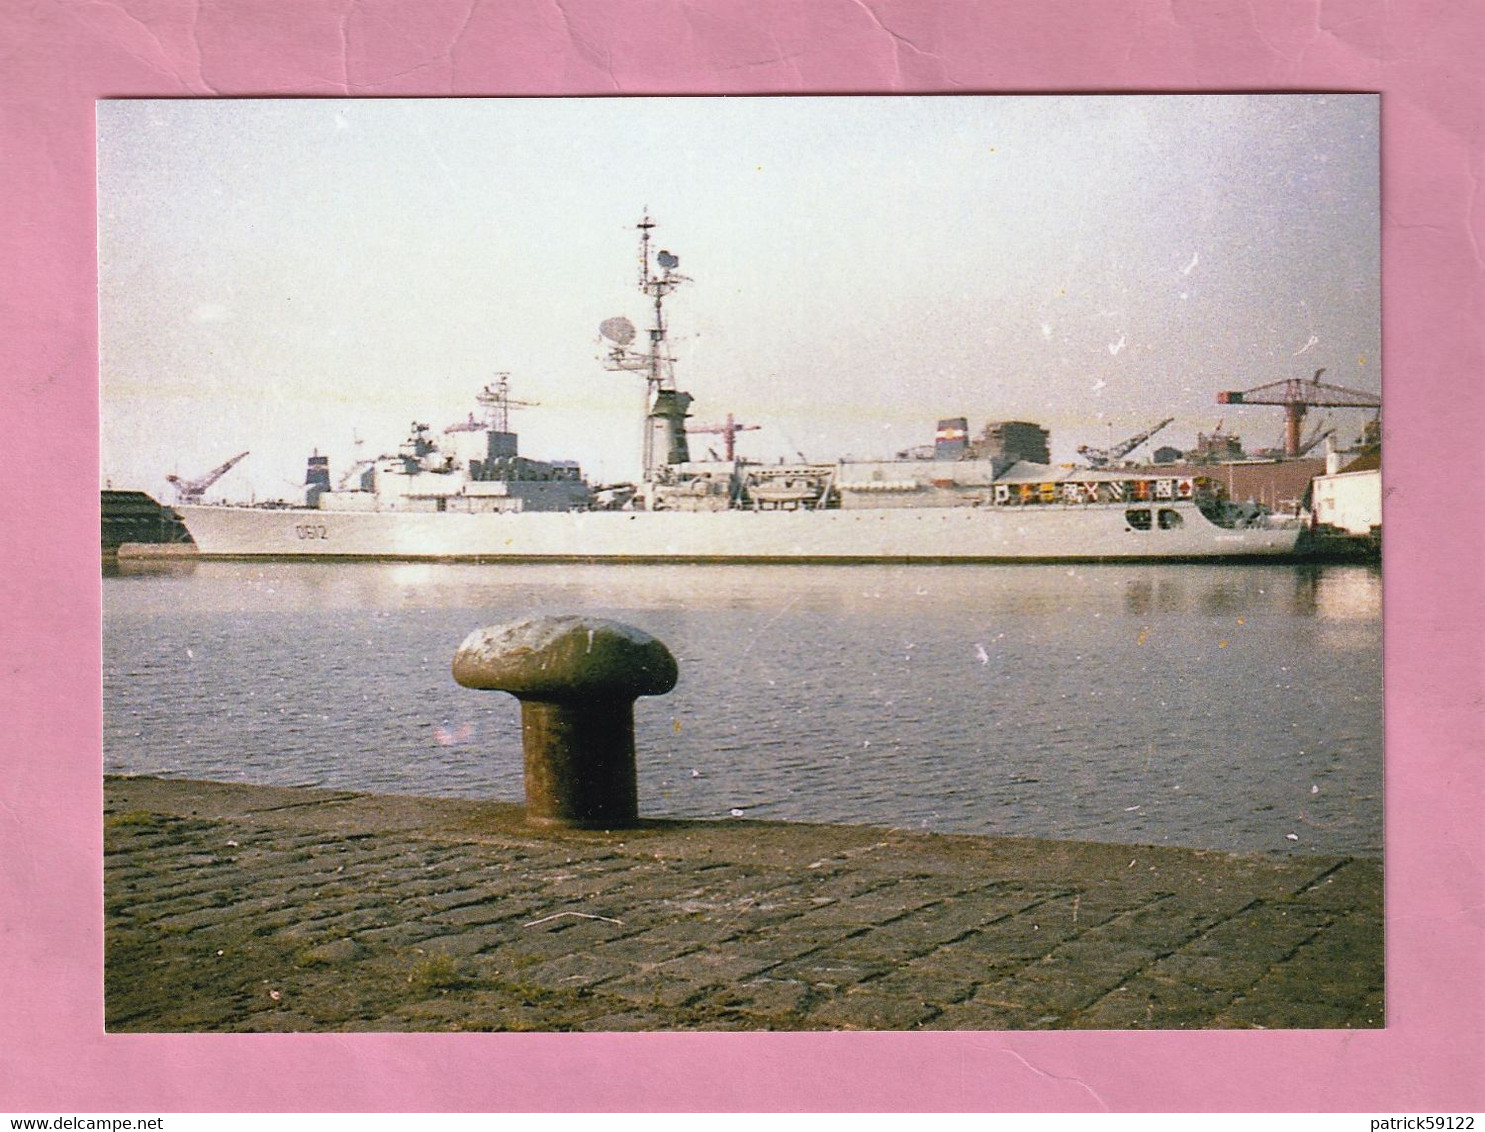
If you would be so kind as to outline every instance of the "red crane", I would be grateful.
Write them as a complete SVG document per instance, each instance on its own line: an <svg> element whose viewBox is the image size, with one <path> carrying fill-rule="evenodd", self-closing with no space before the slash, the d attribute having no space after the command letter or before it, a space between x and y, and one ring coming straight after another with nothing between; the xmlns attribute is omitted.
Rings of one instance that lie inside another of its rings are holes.
<svg viewBox="0 0 1485 1132"><path fill-rule="evenodd" d="M742 424L735 422L733 415L728 413L725 423L719 425L687 426L686 432L694 434L721 434L724 439L726 461L732 461L735 457L735 440L737 432L757 430L762 426Z"/></svg>
<svg viewBox="0 0 1485 1132"><path fill-rule="evenodd" d="M1312 407L1381 409L1381 398L1377 395L1320 382L1319 378L1326 370L1322 367L1316 371L1312 379L1286 379L1243 391L1226 391L1217 393L1218 404L1255 405L1276 405L1284 407L1286 416L1284 452L1287 457L1298 457L1302 448L1302 426L1305 413Z"/></svg>

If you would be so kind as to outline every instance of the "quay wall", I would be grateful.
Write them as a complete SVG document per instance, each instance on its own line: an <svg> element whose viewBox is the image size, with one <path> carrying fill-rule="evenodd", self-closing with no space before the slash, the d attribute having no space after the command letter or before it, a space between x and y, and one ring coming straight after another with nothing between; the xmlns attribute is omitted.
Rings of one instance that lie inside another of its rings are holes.
<svg viewBox="0 0 1485 1132"><path fill-rule="evenodd" d="M646 821L627 831L533 830L511 804L135 777L105 781L105 1019L109 1031L1025 1030L1029 1029L1374 1028L1383 1026L1382 872L1379 859L1296 854L1248 855L1161 847L932 835L879 828L738 821Z"/></svg>

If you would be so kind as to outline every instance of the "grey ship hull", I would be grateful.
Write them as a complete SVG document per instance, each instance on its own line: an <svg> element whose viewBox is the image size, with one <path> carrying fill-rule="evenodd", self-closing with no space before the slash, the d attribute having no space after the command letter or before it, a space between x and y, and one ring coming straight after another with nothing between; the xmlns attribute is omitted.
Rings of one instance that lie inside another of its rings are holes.
<svg viewBox="0 0 1485 1132"><path fill-rule="evenodd" d="M1195 504L1182 500L1157 505L1180 516L1169 528L1135 529L1124 504L800 510L688 512L609 511L488 513L282 509L221 505L178 508L203 557L232 558L678 562L936 562L1280 559L1294 554L1302 528L1297 525L1224 528L1209 521Z"/></svg>

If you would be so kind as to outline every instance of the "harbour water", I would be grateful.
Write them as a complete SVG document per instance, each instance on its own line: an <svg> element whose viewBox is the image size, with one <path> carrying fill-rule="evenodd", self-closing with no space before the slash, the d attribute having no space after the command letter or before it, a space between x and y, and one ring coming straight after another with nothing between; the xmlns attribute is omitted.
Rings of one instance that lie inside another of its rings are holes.
<svg viewBox="0 0 1485 1132"><path fill-rule="evenodd" d="M470 630L536 613L583 613L622 619L661 638L681 662L677 690L636 704L641 812L648 816L862 823L947 832L1180 845L1238 851L1380 853L1382 841L1382 632L1380 571L1370 566L645 566L201 562L121 568L103 578L104 771L518 801L522 795L519 707L510 696L461 689L450 677L451 655Z"/></svg>

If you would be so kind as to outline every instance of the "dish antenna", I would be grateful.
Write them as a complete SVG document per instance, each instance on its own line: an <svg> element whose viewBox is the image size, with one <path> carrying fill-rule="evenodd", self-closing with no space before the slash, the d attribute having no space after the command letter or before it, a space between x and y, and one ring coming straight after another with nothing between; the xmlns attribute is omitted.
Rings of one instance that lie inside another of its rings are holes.
<svg viewBox="0 0 1485 1132"><path fill-rule="evenodd" d="M678 267L679 263L679 258L673 254L666 250L660 250L657 255L657 262L660 267L668 271Z"/></svg>
<svg viewBox="0 0 1485 1132"><path fill-rule="evenodd" d="M629 345L635 339L636 329L633 323L625 317L619 316L606 319L601 323L599 328L601 336L621 347Z"/></svg>

